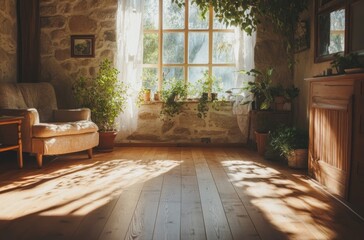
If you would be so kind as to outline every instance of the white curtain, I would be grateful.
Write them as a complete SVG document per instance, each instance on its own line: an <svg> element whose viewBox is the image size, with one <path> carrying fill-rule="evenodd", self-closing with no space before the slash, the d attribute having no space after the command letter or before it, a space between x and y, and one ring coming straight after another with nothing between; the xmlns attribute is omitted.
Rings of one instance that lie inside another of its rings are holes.
<svg viewBox="0 0 364 240"><path fill-rule="evenodd" d="M235 87L237 91L234 91L240 93L235 96L235 101L233 107L233 113L237 116L237 120L239 128L243 135L246 136L247 142L249 139L249 124L248 113L250 109L250 105L244 105L241 103L252 99L249 93L242 91L245 82L250 81L254 81L254 78L241 73L237 73L235 81ZM256 32L252 33L252 36L248 36L245 32L237 28L235 31L235 48L234 50L237 70L244 70L249 71L255 67L254 62L254 51L256 39Z"/></svg>
<svg viewBox="0 0 364 240"><path fill-rule="evenodd" d="M256 34L254 31L250 37L243 31L236 27L235 32L235 47L234 49L236 70L244 70L248 71L254 68L254 51L256 39ZM235 79L235 93L239 93L241 94L236 96L236 102L233 110L235 114L240 114L244 111L245 107L238 104L242 101L245 101L249 99L249 93L241 91L244 86L245 82L250 81L254 81L254 78L245 74L237 73Z"/></svg>
<svg viewBox="0 0 364 240"><path fill-rule="evenodd" d="M251 36L247 35L247 33L241 30L239 29L241 28L236 28L235 31L235 47L234 49L236 70L246 70L248 71L254 68L254 51L256 39L256 32L253 32ZM237 74L236 78L235 87L237 88L242 87L244 82L247 81L253 80L255 79L249 77L249 76L242 74Z"/></svg>
<svg viewBox="0 0 364 240"><path fill-rule="evenodd" d="M138 108L136 105L136 100L142 84L142 73L143 39L143 28L142 15L144 3L144 0L118 0L117 21L117 42L116 65L120 72L119 76L119 80L124 82L129 85L128 95L126 107L123 113L118 117L119 127L119 131L118 138L124 138L129 135L137 129L138 112Z"/></svg>

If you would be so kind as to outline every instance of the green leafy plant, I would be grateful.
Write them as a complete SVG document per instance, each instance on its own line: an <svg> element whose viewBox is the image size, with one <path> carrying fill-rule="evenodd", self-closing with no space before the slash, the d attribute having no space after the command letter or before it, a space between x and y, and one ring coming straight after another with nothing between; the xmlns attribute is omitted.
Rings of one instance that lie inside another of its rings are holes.
<svg viewBox="0 0 364 240"><path fill-rule="evenodd" d="M294 38L297 27L300 21L300 16L303 11L307 9L308 4L308 0L292 0L288 2L285 0L237 0L233 1L229 0L192 0L192 2L198 6L204 17L208 12L211 5L215 13L216 18L227 26L238 26L248 34L252 34L257 28L257 26L263 18L272 23L275 30L282 35L283 40L286 44L286 51L290 68L292 68L294 63L294 58L295 40ZM171 0L180 6L184 5L185 0Z"/></svg>
<svg viewBox="0 0 364 240"><path fill-rule="evenodd" d="M212 75L209 74L208 71L205 71L202 78L198 80L194 88L199 90L197 90L197 91L200 96L197 108L198 113L197 114L198 117L202 118L206 117L207 113L209 110L208 102L212 101L212 107L217 110L217 94L222 91L222 83L221 78L217 78L216 76Z"/></svg>
<svg viewBox="0 0 364 240"><path fill-rule="evenodd" d="M362 67L362 65L359 60L359 57L357 53L351 53L345 56L339 53L336 53L332 56L334 56L334 60L331 62L331 66L336 69L337 73L340 74L341 74L345 73L344 69L357 68Z"/></svg>
<svg viewBox="0 0 364 240"><path fill-rule="evenodd" d="M173 78L172 79L163 81L163 88L161 92L161 98L163 102L161 113L162 116L166 116L169 118L171 118L180 113L182 108L184 104L184 101L179 101L187 98L187 86L184 82L183 80L177 80Z"/></svg>
<svg viewBox="0 0 364 240"><path fill-rule="evenodd" d="M215 75L211 74L210 75L208 71L204 71L203 73L203 77L196 82L195 88L199 90L198 94L199 93L201 96L203 93L207 93L210 97L212 93L218 93L222 91L222 82L221 78L217 78Z"/></svg>
<svg viewBox="0 0 364 240"><path fill-rule="evenodd" d="M197 106L197 112L198 110L197 116L200 118L205 118L207 115L208 109L209 111L208 102L208 96L207 94L203 94L200 98L198 103Z"/></svg>
<svg viewBox="0 0 364 240"><path fill-rule="evenodd" d="M255 77L255 81L251 81L247 82L247 84L244 88L244 90L247 90L254 95L254 99L258 104L258 108L261 110L266 110L270 108L271 104L273 101L273 91L272 80L271 78L274 71L274 69L272 68L267 68L266 70L262 71L256 69L252 69L248 71L241 70L240 73L243 73L247 75ZM250 103L250 101L248 101L244 103Z"/></svg>
<svg viewBox="0 0 364 240"><path fill-rule="evenodd" d="M293 153L293 150L298 149L307 149L308 145L308 135L305 131L300 131L296 128L282 125L275 130L271 132L270 139L270 144L274 150L278 151L281 155L287 158Z"/></svg>
<svg viewBox="0 0 364 240"><path fill-rule="evenodd" d="M288 101L292 101L292 99L296 98L299 94L299 89L293 85L292 85L288 87L287 87L284 92L284 95L283 95Z"/></svg>
<svg viewBox="0 0 364 240"><path fill-rule="evenodd" d="M98 126L101 131L112 131L116 130L115 124L115 120L118 115L124 111L126 104L126 99L128 86L117 78L119 71L113 67L111 61L106 59L100 63L98 72L95 78L87 78L82 76L73 83L73 92L76 100L80 106L90 108L93 120Z"/></svg>

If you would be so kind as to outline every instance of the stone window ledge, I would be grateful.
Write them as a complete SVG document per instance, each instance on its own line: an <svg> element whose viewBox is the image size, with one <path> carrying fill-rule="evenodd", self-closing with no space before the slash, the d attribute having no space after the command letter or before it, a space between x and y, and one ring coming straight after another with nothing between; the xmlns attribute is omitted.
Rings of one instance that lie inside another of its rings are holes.
<svg viewBox="0 0 364 240"><path fill-rule="evenodd" d="M160 101L153 101L155 100L152 101L144 102L140 105L151 105L164 103L165 102L158 100ZM180 101L178 102L191 103L197 103L200 101L196 100L182 100L184 101ZM217 102L220 102L225 105L232 105L233 103L234 102L223 100ZM210 100L208 103L212 103Z"/></svg>

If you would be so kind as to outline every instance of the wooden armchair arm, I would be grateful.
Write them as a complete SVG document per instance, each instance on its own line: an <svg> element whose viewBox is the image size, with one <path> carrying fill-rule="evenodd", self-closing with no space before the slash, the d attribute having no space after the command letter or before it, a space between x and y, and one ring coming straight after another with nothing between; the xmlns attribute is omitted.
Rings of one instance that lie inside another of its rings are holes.
<svg viewBox="0 0 364 240"><path fill-rule="evenodd" d="M0 109L0 115L15 116L21 116L25 118L22 121L21 131L22 137L23 147L23 151L27 152L31 152L32 125L33 126L35 124L39 124L39 115L37 110L33 108L28 108L30 109ZM16 127L15 125L13 126L4 126L1 128L2 136L6 136L2 139L3 143L13 142L15 141L8 136L14 136L13 132L17 129L12 129Z"/></svg>

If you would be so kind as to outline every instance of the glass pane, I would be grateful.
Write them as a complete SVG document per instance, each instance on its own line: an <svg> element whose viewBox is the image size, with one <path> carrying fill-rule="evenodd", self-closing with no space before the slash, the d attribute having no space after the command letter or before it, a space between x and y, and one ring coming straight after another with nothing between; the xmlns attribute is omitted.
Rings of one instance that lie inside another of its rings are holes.
<svg viewBox="0 0 364 240"><path fill-rule="evenodd" d="M158 77L157 72L158 74L157 68L143 68L143 83L142 81L143 88L152 90L152 92L156 92L158 88Z"/></svg>
<svg viewBox="0 0 364 240"><path fill-rule="evenodd" d="M172 63L184 63L184 34L182 33L164 33L163 38L163 63L171 64Z"/></svg>
<svg viewBox="0 0 364 240"><path fill-rule="evenodd" d="M318 23L319 29L318 31L319 35L319 45L318 43L319 56L322 56L344 51L345 37L345 9L341 9L339 10L324 14L319 16L319 25Z"/></svg>
<svg viewBox="0 0 364 240"><path fill-rule="evenodd" d="M184 15L185 17L185 11L184 7L180 8L177 4L171 2L173 1L170 0L163 0L163 29L183 29L185 28L184 24L185 20Z"/></svg>
<svg viewBox="0 0 364 240"><path fill-rule="evenodd" d="M183 67L164 67L163 70L164 79L167 80L174 78L175 79L184 79L184 72Z"/></svg>
<svg viewBox="0 0 364 240"><path fill-rule="evenodd" d="M234 42L234 33L215 32L213 35L213 63L234 63L234 54L233 50Z"/></svg>
<svg viewBox="0 0 364 240"><path fill-rule="evenodd" d="M189 35L189 63L201 64L208 63L208 43L209 45L208 37L208 33L196 33L190 32Z"/></svg>
<svg viewBox="0 0 364 240"><path fill-rule="evenodd" d="M191 97L200 97L202 93L202 87L199 85L198 80L202 79L204 76L204 72L209 70L208 69L207 67L189 67L188 74L189 91L188 95Z"/></svg>
<svg viewBox="0 0 364 240"><path fill-rule="evenodd" d="M143 23L144 29L150 30L153 29L158 29L158 25L159 7L159 0L145 0L144 5L143 19Z"/></svg>
<svg viewBox="0 0 364 240"><path fill-rule="evenodd" d="M206 20L202 18L201 13L196 5L194 4L191 5L191 0L189 3L189 29L208 29L208 25L209 17L208 11L205 15Z"/></svg>
<svg viewBox="0 0 364 240"><path fill-rule="evenodd" d="M212 71L213 71L213 75L216 76L216 80L217 78L221 89L219 96L225 96L225 91L226 91L234 87L235 87L235 80L237 75L236 70L234 67L214 67Z"/></svg>
<svg viewBox="0 0 364 240"><path fill-rule="evenodd" d="M143 63L146 64L157 64L158 62L158 34L150 33L146 33L145 35L144 33L143 44Z"/></svg>

